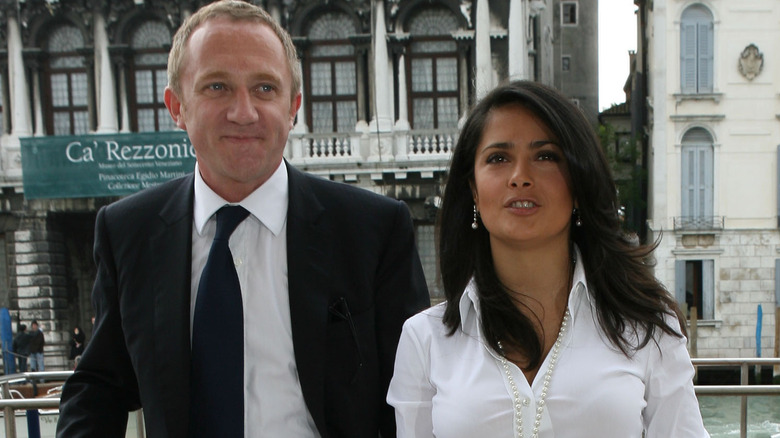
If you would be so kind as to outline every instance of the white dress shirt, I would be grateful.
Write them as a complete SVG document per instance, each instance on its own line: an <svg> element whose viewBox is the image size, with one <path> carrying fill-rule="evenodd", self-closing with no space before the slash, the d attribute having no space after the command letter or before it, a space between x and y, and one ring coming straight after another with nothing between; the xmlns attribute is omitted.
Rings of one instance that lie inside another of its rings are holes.
<svg viewBox="0 0 780 438"><path fill-rule="evenodd" d="M244 399L245 437L320 437L304 401L294 355L289 303L286 234L286 221L289 198L288 193L288 177L286 167L283 161L270 179L238 204L252 213L236 229L230 237L229 246L233 256L242 292L244 323L244 372L245 392ZM213 192L203 180L196 165L195 174L194 209L192 240L191 305L191 324L201 273L205 265L216 230L216 210L229 203ZM220 354L215 345L214 354Z"/></svg>
<svg viewBox="0 0 780 438"><path fill-rule="evenodd" d="M558 360L551 377L540 426L539 438L641 438L668 438L709 437L703 425L692 383L694 372L686 347L686 339L663 334L655 335L658 345L652 341L629 359L611 344L598 326L595 306L591 301L582 264L577 262L568 303L572 318L563 340ZM462 323L451 337L442 321L444 303L417 314L405 323L396 355L395 371L386 400L395 408L399 437L490 438L514 437L515 416L514 401L509 382L498 355L488 347L481 332L479 299L472 279L460 300L459 307ZM523 404L521 412L526 436L530 436L545 375L551 358L547 355L531 386L519 368L510 362L510 370ZM672 327L678 328L677 321L669 318Z"/></svg>

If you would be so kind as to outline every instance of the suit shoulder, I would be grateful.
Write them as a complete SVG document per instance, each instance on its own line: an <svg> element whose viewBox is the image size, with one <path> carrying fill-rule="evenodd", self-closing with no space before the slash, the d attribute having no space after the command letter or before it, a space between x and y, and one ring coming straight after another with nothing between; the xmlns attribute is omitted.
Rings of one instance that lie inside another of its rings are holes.
<svg viewBox="0 0 780 438"><path fill-rule="evenodd" d="M193 175L189 174L182 177L170 180L161 184L140 191L114 202L106 207L106 214L112 215L117 215L121 217L134 216L148 212L157 212L179 192L193 187ZM189 190L190 196L192 196L192 190Z"/></svg>

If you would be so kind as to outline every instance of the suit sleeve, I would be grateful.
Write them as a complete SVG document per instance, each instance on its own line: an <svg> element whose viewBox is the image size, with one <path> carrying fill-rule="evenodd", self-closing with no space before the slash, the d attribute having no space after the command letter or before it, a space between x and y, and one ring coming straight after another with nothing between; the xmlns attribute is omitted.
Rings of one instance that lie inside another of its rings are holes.
<svg viewBox="0 0 780 438"><path fill-rule="evenodd" d="M65 383L61 399L60 416L57 427L57 438L115 437L124 436L127 425L128 412L140 408L137 382L126 346L122 328L118 294L116 266L107 229L105 207L98 212L96 223L94 253L97 270L92 296L95 313L95 324L92 337L75 372Z"/></svg>
<svg viewBox="0 0 780 438"><path fill-rule="evenodd" d="M430 306L430 298L415 242L412 220L407 207L402 203L397 203L393 229L386 239L386 245L381 260L376 284L377 328L377 342L379 354L382 389L382 409L380 413L380 431L383 437L396 437L395 417L393 409L384 400L393 372L396 351L403 324L409 317Z"/></svg>

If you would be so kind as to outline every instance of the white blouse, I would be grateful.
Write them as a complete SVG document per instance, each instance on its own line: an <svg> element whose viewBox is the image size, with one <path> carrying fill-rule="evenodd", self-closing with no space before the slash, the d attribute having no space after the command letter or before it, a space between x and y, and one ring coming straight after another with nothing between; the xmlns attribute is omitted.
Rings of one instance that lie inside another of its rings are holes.
<svg viewBox="0 0 780 438"><path fill-rule="evenodd" d="M703 425L692 382L694 372L686 346L686 340L663 333L655 336L657 343L651 341L629 359L611 344L599 328L581 264L577 262L569 302L571 317L551 379L539 429L539 438L593 437L608 438L644 438L669 438L710 437ZM515 414L513 397L508 379L497 354L488 347L481 332L479 300L472 279L459 302L461 327L451 337L442 321L444 304L437 305L414 316L405 323L396 355L395 369L386 401L395 408L399 438L514 437ZM526 436L530 435L550 358L548 354L531 386L518 367L510 363L510 370L523 404L521 412ZM679 327L675 319L668 318L673 328Z"/></svg>

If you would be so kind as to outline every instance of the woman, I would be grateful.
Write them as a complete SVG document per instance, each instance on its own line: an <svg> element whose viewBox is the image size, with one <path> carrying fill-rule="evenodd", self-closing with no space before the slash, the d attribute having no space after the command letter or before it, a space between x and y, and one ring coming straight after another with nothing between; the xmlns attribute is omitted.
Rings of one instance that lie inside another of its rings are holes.
<svg viewBox="0 0 780 438"><path fill-rule="evenodd" d="M465 123L454 152L439 221L439 257L446 302L414 316L404 326L387 401L395 407L399 437L637 437L656 438L706 437L692 383L693 370L686 347L685 324L675 300L655 278L647 263L653 248L638 246L621 231L615 185L595 133L579 109L557 92L538 83L517 81L495 89L476 106Z"/></svg>
<svg viewBox="0 0 780 438"><path fill-rule="evenodd" d="M73 330L72 335L70 342L70 354L69 356L70 360L76 361L79 356L83 353L85 346L85 335L79 326L75 326Z"/></svg>

